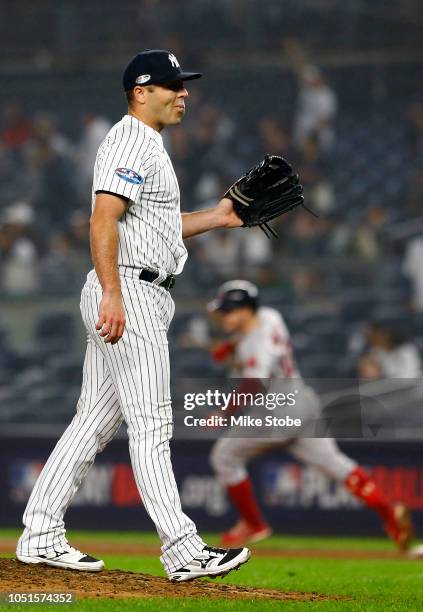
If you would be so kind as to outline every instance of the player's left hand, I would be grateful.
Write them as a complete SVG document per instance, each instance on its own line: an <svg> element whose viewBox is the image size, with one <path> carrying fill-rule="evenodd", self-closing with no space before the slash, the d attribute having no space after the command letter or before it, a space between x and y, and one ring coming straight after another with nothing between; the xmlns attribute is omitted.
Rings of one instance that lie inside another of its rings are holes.
<svg viewBox="0 0 423 612"><path fill-rule="evenodd" d="M232 200L228 198L224 197L218 203L216 207L215 211L219 218L219 226L226 228L232 228L241 227L243 223L239 216L235 213Z"/></svg>
<svg viewBox="0 0 423 612"><path fill-rule="evenodd" d="M272 235L278 239L277 234L268 223L279 216L283 215L304 203L303 188L299 181L299 177L294 172L290 164L283 158L279 156L266 154L264 159L241 176L225 193L226 198L230 198L233 203L233 211L241 218L243 227L250 227L259 226L269 239Z"/></svg>

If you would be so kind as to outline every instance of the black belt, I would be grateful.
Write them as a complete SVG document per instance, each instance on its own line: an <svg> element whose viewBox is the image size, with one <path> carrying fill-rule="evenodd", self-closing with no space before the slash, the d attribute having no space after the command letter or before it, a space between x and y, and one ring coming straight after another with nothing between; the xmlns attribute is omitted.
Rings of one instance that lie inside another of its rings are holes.
<svg viewBox="0 0 423 612"><path fill-rule="evenodd" d="M145 281L152 283L158 279L160 273L150 271L144 268L139 275L139 279ZM175 279L174 275L170 274L165 280L157 285L163 287L168 290L172 289L175 283Z"/></svg>

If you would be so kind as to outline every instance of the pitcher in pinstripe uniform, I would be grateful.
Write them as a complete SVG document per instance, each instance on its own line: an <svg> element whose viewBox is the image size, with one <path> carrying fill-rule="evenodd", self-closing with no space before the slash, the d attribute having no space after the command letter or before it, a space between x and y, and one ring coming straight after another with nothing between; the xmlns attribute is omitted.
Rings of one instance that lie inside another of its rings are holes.
<svg viewBox="0 0 423 612"><path fill-rule="evenodd" d="M75 416L52 452L33 489L23 517L25 528L17 544L17 558L24 563L40 563L79 570L96 571L103 569L104 563L71 547L66 538L64 514L95 458L113 437L124 419L127 427L132 465L140 496L162 540L162 562L170 581L181 581L203 576L224 575L247 561L250 554L247 548L219 549L208 547L197 533L194 523L183 513L170 459L169 443L172 433L172 418L167 331L175 310L170 291L176 275L181 274L187 255L183 239L219 227L239 227L242 223L233 210L231 201L223 197L213 209L181 215L178 182L160 134L163 128L181 123L185 112L185 99L189 96L183 82L201 77L199 73L183 72L175 55L165 50L146 50L133 58L124 71L123 85L128 101L128 113L112 128L99 148L94 171L92 212L90 236L94 269L89 273L81 295L81 311L88 338L83 374L83 384Z"/></svg>

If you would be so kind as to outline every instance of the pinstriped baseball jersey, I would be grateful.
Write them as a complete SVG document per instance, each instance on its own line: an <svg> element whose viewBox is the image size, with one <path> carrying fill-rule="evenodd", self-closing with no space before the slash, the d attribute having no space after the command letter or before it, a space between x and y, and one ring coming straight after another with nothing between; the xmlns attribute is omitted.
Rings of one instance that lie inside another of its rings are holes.
<svg viewBox="0 0 423 612"><path fill-rule="evenodd" d="M65 512L96 456L113 437L124 419L127 426L130 454L136 483L145 508L154 522L162 542L162 562L168 574L186 566L206 545L197 533L195 524L183 513L171 464L169 442L173 430L167 333L174 311L174 303L170 294L163 286L139 280L139 268L149 268L159 272L163 279L167 274L181 272L187 255L182 239L182 222L179 205L179 190L177 180L159 134L134 117L126 115L111 130L99 149L95 167L93 195L101 191L120 195L127 200L126 210L119 222L119 244L118 263L120 267L121 294L126 316L125 332L117 344L105 343L100 337L96 328L103 291L95 270L90 272L81 294L81 312L87 331L87 345L82 388L75 417L59 441L43 469L32 492L23 517L25 528L18 542L17 554L32 556L59 554L68 548L64 520Z"/></svg>
<svg viewBox="0 0 423 612"><path fill-rule="evenodd" d="M113 126L99 148L95 164L93 186L93 209L95 205L95 194L102 191L119 195L128 200L128 206L118 225L119 231L119 242L118 265L124 266L149 269L161 272L163 277L169 274L179 274L182 270L187 257L187 252L182 239L182 225L180 209L180 193L177 179L170 159L164 147L162 137L158 132L131 115L126 115Z"/></svg>

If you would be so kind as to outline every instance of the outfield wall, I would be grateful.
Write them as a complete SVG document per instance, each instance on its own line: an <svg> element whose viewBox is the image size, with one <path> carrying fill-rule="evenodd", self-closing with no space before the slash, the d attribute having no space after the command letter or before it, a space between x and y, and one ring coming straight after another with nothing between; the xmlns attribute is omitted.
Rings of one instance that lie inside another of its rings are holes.
<svg viewBox="0 0 423 612"><path fill-rule="evenodd" d="M263 511L277 533L377 535L382 534L379 519L359 503L341 486L331 482L311 468L299 465L282 451L274 451L252 462L251 470ZM96 460L67 514L67 526L76 528L128 530L132 529L149 530L153 527L141 503L132 474L126 439L115 439ZM362 464L372 469L375 477L385 491L394 499L404 500L413 512L418 534L423 533L423 452L420 444L413 442L342 442L342 449ZM184 508L202 530L219 531L231 525L235 517L224 492L215 481L208 464L209 442L175 441L172 445L172 456ZM0 509L0 526L19 526L26 501L38 474L57 439L48 438L26 439L6 437L0 439L0 483L2 494Z"/></svg>

